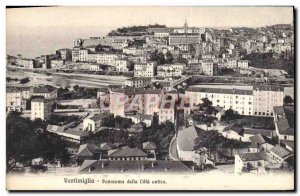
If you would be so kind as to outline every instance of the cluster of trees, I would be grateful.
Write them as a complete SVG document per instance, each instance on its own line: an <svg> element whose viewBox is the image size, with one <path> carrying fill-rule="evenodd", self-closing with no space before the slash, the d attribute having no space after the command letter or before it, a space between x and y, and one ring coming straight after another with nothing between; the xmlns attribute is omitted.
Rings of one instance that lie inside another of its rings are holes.
<svg viewBox="0 0 300 196"><path fill-rule="evenodd" d="M47 119L47 122L52 125L62 125L73 122L78 122L80 119L80 117L75 115L68 116L64 116L55 114L51 114Z"/></svg>
<svg viewBox="0 0 300 196"><path fill-rule="evenodd" d="M224 114L221 118L222 121L225 121L230 122L228 121L232 120L240 118L240 115L235 113L232 109L227 109L229 110L226 110Z"/></svg>
<svg viewBox="0 0 300 196"><path fill-rule="evenodd" d="M6 123L6 168L7 172L11 171L16 165L16 163L30 164L30 163L33 158L42 157L46 162L53 163L56 161L61 161L62 164L66 164L69 159L69 155L66 148L67 145L60 137L44 131L46 127L46 123L40 120L31 121L25 118L22 118L20 113L16 112L12 112L7 116Z"/></svg>
<svg viewBox="0 0 300 196"><path fill-rule="evenodd" d="M288 56L280 56L279 58L275 58L273 53L252 53L244 56L242 59L250 61L249 66L266 69L281 69L287 71L289 75L293 76L294 74L294 68L295 64L294 57L293 55L286 57Z"/></svg>
<svg viewBox="0 0 300 196"><path fill-rule="evenodd" d="M116 143L120 146L124 146L126 145L131 147L135 147L142 148L142 143L149 141L154 142L157 146L158 152L160 156L165 156L168 152L170 142L175 133L175 129L173 123L169 122L159 124L158 117L159 116L155 115L151 126L147 127L142 123L144 127L141 133L130 134L126 129L130 128L133 124L131 120L123 118L119 116L114 117L110 116L106 117L103 121L102 126L106 126L109 128L104 129L99 132L97 132L89 137L85 142L92 143L96 143L98 144L106 142L112 143Z"/></svg>
<svg viewBox="0 0 300 196"><path fill-rule="evenodd" d="M122 116L118 116L114 117L113 115L112 115L105 117L102 121L102 126L110 127L120 129L127 129L129 128L134 124L131 119L120 117Z"/></svg>
<svg viewBox="0 0 300 196"><path fill-rule="evenodd" d="M294 101L291 96L287 95L286 95L283 100L285 106L286 105L293 105L294 103Z"/></svg>
<svg viewBox="0 0 300 196"><path fill-rule="evenodd" d="M64 87L66 88L59 88L57 94L58 92L58 99L66 100L71 99L87 99L96 98L97 94L97 88L93 88L83 87L76 85L74 87L73 85L73 90L69 90L71 89Z"/></svg>
<svg viewBox="0 0 300 196"><path fill-rule="evenodd" d="M225 137L220 133L216 130L212 130L204 132L200 137L199 137L195 139L195 141L194 150L198 151L200 153L207 153L209 157L215 161L217 161L219 153L228 149L232 150L231 151L231 158L233 155L233 150L245 147L248 144L241 141L236 140L227 138Z"/></svg>
<svg viewBox="0 0 300 196"><path fill-rule="evenodd" d="M149 28L162 28L166 27L165 25L153 24L155 25L141 26L134 26L119 28L108 33L109 36L127 36L125 35L131 36L129 35L135 36L139 36L147 34L148 27Z"/></svg>
<svg viewBox="0 0 300 196"><path fill-rule="evenodd" d="M151 52L150 56L150 60L152 61L156 61L158 65L164 64L167 63L172 63L174 59L172 53L168 51L166 54L166 57L162 52L158 52L157 48L156 50L153 50L155 51Z"/></svg>
<svg viewBox="0 0 300 196"><path fill-rule="evenodd" d="M9 82L13 82L11 81L17 82L18 80L20 84L25 84L29 82L31 80L27 77L20 79L16 78L6 77L6 81Z"/></svg>

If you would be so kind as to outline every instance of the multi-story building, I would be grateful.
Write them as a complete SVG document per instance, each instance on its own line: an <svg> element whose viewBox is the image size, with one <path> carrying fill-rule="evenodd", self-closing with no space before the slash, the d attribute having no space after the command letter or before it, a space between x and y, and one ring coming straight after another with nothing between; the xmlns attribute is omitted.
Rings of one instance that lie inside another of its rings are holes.
<svg viewBox="0 0 300 196"><path fill-rule="evenodd" d="M102 69L101 70L101 65L97 64L91 64L90 63L89 70L94 71L101 71Z"/></svg>
<svg viewBox="0 0 300 196"><path fill-rule="evenodd" d="M22 90L15 88L7 88L6 93L6 110L9 111L22 111L26 106L24 104L22 97Z"/></svg>
<svg viewBox="0 0 300 196"><path fill-rule="evenodd" d="M47 85L44 86L36 87L33 89L33 96L42 96L46 99L56 99L57 97L57 89L55 87Z"/></svg>
<svg viewBox="0 0 300 196"><path fill-rule="evenodd" d="M231 68L237 68L237 59L231 58L229 59L227 59L226 62L226 67Z"/></svg>
<svg viewBox="0 0 300 196"><path fill-rule="evenodd" d="M16 64L21 66L25 68L33 69L34 67L34 61L33 59L21 58L17 58L16 63Z"/></svg>
<svg viewBox="0 0 300 196"><path fill-rule="evenodd" d="M63 49L60 49L59 51L61 59L64 60L68 61L72 59L72 50L67 48Z"/></svg>
<svg viewBox="0 0 300 196"><path fill-rule="evenodd" d="M294 128L295 124L294 118L295 120L294 106L276 106L278 107L274 107L273 112L274 110L274 120L275 124L276 134L278 136L278 140L279 144L284 144L290 142L288 143L294 142L294 138L295 132Z"/></svg>
<svg viewBox="0 0 300 196"><path fill-rule="evenodd" d="M157 66L157 76L164 77L172 77L181 76L183 71L184 70L186 66L185 64L180 64L181 63L177 64L166 64Z"/></svg>
<svg viewBox="0 0 300 196"><path fill-rule="evenodd" d="M238 60L237 65L238 68L244 69L248 69L248 67L249 61L247 60Z"/></svg>
<svg viewBox="0 0 300 196"><path fill-rule="evenodd" d="M79 61L84 62L88 61L88 52L90 52L86 49L80 49L79 52Z"/></svg>
<svg viewBox="0 0 300 196"><path fill-rule="evenodd" d="M123 57L122 55L115 53L106 52L104 53L98 53L97 56L97 63L108 65L115 66L117 60Z"/></svg>
<svg viewBox="0 0 300 196"><path fill-rule="evenodd" d="M217 74L217 66L214 62L213 60L203 60L199 63L201 64L201 69L203 74L212 76Z"/></svg>
<svg viewBox="0 0 300 196"><path fill-rule="evenodd" d="M157 63L152 61L148 61L150 62L139 64L135 64L134 67L134 77L154 77L157 73Z"/></svg>
<svg viewBox="0 0 300 196"><path fill-rule="evenodd" d="M185 92L185 101L192 104L189 106L197 105L201 103L202 102L202 98L207 98L211 101L213 106L222 107L226 110L231 109L237 113L243 115L253 115L253 91L251 90L244 90L232 88L233 89L224 89L210 88L206 88L190 87L192 88L188 88Z"/></svg>
<svg viewBox="0 0 300 196"><path fill-rule="evenodd" d="M187 44L191 44L200 43L201 38L199 34L197 33L189 33L185 34L177 33L170 33L169 38L169 45L176 45Z"/></svg>
<svg viewBox="0 0 300 196"><path fill-rule="evenodd" d="M125 80L125 85L128 86L132 87L137 88L143 87L151 82L152 81L148 78L144 78L140 77L139 78L133 77Z"/></svg>
<svg viewBox="0 0 300 196"><path fill-rule="evenodd" d="M77 46L73 48L72 51L72 61L75 62L79 61L79 56L80 52L78 51L80 51L82 47Z"/></svg>
<svg viewBox="0 0 300 196"><path fill-rule="evenodd" d="M34 120L39 118L43 120L44 120L50 115L51 111L52 104L51 100L46 99L42 98L36 98L31 101L31 120Z"/></svg>
<svg viewBox="0 0 300 196"><path fill-rule="evenodd" d="M283 106L284 87L274 86L260 86L256 85L258 86L253 86L253 94L254 98L253 102L254 104L254 115L263 116L273 116L273 107L278 106Z"/></svg>
<svg viewBox="0 0 300 196"><path fill-rule="evenodd" d="M128 70L128 66L129 68L130 63L128 59L119 59L115 61L115 65L116 71L127 72Z"/></svg>
<svg viewBox="0 0 300 196"><path fill-rule="evenodd" d="M171 103L166 103L164 106L162 103L159 109L158 116L159 114L159 122L160 124L165 122L168 121L174 123L175 123L175 108L174 106L173 108Z"/></svg>

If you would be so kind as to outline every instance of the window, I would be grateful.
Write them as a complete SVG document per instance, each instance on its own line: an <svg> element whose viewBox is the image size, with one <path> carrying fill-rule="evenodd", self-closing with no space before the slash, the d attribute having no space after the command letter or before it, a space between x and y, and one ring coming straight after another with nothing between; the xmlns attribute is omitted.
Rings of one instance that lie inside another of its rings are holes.
<svg viewBox="0 0 300 196"><path fill-rule="evenodd" d="M287 136L285 134L284 136L284 140L287 140Z"/></svg>

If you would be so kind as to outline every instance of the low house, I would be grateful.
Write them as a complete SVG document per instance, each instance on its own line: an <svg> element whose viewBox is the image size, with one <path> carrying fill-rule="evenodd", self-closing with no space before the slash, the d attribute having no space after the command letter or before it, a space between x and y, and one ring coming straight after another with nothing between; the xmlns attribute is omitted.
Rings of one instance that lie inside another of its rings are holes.
<svg viewBox="0 0 300 196"><path fill-rule="evenodd" d="M261 134L257 134L257 135L250 137L251 145L249 147L249 152L260 152L265 151L270 152L268 151L276 145L275 141L274 141L266 136Z"/></svg>
<svg viewBox="0 0 300 196"><path fill-rule="evenodd" d="M287 149L278 145L276 145L276 146L270 149L270 154L272 158L272 160L277 162L280 163L284 163L285 160L290 157L293 156L293 153Z"/></svg>
<svg viewBox="0 0 300 196"><path fill-rule="evenodd" d="M152 142L145 142L141 145L143 146L143 150L148 154L148 160L156 160L156 149L157 149L156 145Z"/></svg>
<svg viewBox="0 0 300 196"><path fill-rule="evenodd" d="M177 136L176 145L177 150L179 159L182 161L191 161L197 164L197 165L206 164L210 164L210 162L207 158L207 153L202 156L200 156L200 154L194 150L195 140L198 136L201 131L205 131L198 128L193 125L179 131Z"/></svg>
<svg viewBox="0 0 300 196"><path fill-rule="evenodd" d="M32 165L42 165L44 162L43 158L39 157L39 158L32 159L31 164Z"/></svg>
<svg viewBox="0 0 300 196"><path fill-rule="evenodd" d="M294 141L294 117L294 106L277 106L279 107L274 107L274 119L276 131L276 133L279 138L279 142L282 140L287 140Z"/></svg>
<svg viewBox="0 0 300 196"><path fill-rule="evenodd" d="M235 166L234 173L236 174L240 174L246 172L257 172L264 171L264 158L258 153L242 153L244 154L239 154L235 155Z"/></svg>
<svg viewBox="0 0 300 196"><path fill-rule="evenodd" d="M99 113L101 114L96 114L93 116L89 118L84 119L83 122L83 129L89 131L93 132L97 130L101 125L102 124L102 120L106 117L110 116L109 115L108 113Z"/></svg>
<svg viewBox="0 0 300 196"><path fill-rule="evenodd" d="M77 155L77 160L80 165L84 160L86 160L99 159L100 151L99 147L94 144L82 144L84 145L80 145Z"/></svg>
<svg viewBox="0 0 300 196"><path fill-rule="evenodd" d="M274 134L274 130L264 129L257 129L249 128L245 128L244 131L244 136L243 136L245 141L250 141L250 137L254 136L258 134L264 135L265 136L271 139L273 138Z"/></svg>
<svg viewBox="0 0 300 196"><path fill-rule="evenodd" d="M147 160L148 156L148 154L137 148L130 148L129 146L125 146L125 147L119 149L109 150L108 153L108 159L111 160L118 161L123 160L136 161L140 161Z"/></svg>
<svg viewBox="0 0 300 196"><path fill-rule="evenodd" d="M132 125L130 129L128 131L131 133L141 133L143 130L143 125L141 123L137 123L133 125Z"/></svg>
<svg viewBox="0 0 300 196"><path fill-rule="evenodd" d="M244 129L241 127L237 126L233 124L232 124L228 126L223 129L222 135L227 138L230 139L238 140L239 141L243 141L244 139L243 137L244 133Z"/></svg>
<svg viewBox="0 0 300 196"><path fill-rule="evenodd" d="M294 141L284 140L282 140L281 143L281 145L287 149L292 152L294 152Z"/></svg>
<svg viewBox="0 0 300 196"><path fill-rule="evenodd" d="M105 143L100 144L100 149L99 147L100 151L100 158L99 158L100 160L105 159L109 158L108 157L108 151L113 149L113 145L109 143L105 142Z"/></svg>
<svg viewBox="0 0 300 196"><path fill-rule="evenodd" d="M138 114L132 115L127 115L124 117L129 118L133 121L131 122L137 123L141 122L145 123L146 127L150 127L152 123L153 119L153 115L151 115L136 113Z"/></svg>

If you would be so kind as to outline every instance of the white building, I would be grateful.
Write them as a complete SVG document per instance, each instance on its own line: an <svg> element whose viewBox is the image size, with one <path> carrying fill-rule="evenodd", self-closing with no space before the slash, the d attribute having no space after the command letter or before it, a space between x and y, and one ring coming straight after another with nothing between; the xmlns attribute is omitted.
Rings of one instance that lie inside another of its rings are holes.
<svg viewBox="0 0 300 196"><path fill-rule="evenodd" d="M9 111L21 111L25 109L26 105L25 106L22 97L22 91L19 89L12 88L8 88L6 92L6 110Z"/></svg>
<svg viewBox="0 0 300 196"><path fill-rule="evenodd" d="M151 80L148 78L138 77L135 77L131 78L125 80L125 85L128 86L136 88L144 87L145 85L150 84Z"/></svg>
<svg viewBox="0 0 300 196"><path fill-rule="evenodd" d="M290 141L294 141L294 136L295 132L294 128L295 124L294 119L295 115L293 106L277 106L279 107L274 107L274 118L276 134L279 138L279 143L286 140Z"/></svg>
<svg viewBox="0 0 300 196"><path fill-rule="evenodd" d="M238 65L237 63L238 68L244 69L248 69L248 67L249 61L247 60L238 60Z"/></svg>
<svg viewBox="0 0 300 196"><path fill-rule="evenodd" d="M264 158L258 153L243 153L241 154L235 155L235 160L234 173L236 174L240 174L246 171L251 172L259 173L260 171L264 171Z"/></svg>
<svg viewBox="0 0 300 196"><path fill-rule="evenodd" d="M274 86L261 86L255 85L257 86L253 86L253 91L254 101L253 99L254 107L254 115L263 116L273 116L273 107L278 106L283 106L284 91L284 87Z"/></svg>
<svg viewBox="0 0 300 196"><path fill-rule="evenodd" d="M156 75L157 67L157 63L155 62L146 62L148 63L140 64L135 64L134 67L134 77L154 77Z"/></svg>
<svg viewBox="0 0 300 196"><path fill-rule="evenodd" d="M179 63L177 64L166 64L157 66L157 76L164 77L174 77L178 76L177 77L182 75L182 73L186 66L187 65Z"/></svg>
<svg viewBox="0 0 300 196"><path fill-rule="evenodd" d="M200 62L201 68L203 74L212 76L217 74L217 67L214 63L213 60L204 60Z"/></svg>
<svg viewBox="0 0 300 196"><path fill-rule="evenodd" d="M102 69L101 70L101 65L97 64L91 64L90 63L89 70L94 71L101 71Z"/></svg>
<svg viewBox="0 0 300 196"><path fill-rule="evenodd" d="M52 104L50 100L45 99L41 98L36 98L31 101L31 120L34 120L39 118L43 120L44 120L50 115L51 111Z"/></svg>
<svg viewBox="0 0 300 196"><path fill-rule="evenodd" d="M204 88L193 87L189 88L185 91L185 97L186 101L190 101L193 105L197 105L201 103L202 102L202 98L207 98L211 101L213 106L221 107L225 110L231 109L237 113L243 115L253 115L253 94L252 90L231 89Z"/></svg>
<svg viewBox="0 0 300 196"><path fill-rule="evenodd" d="M116 71L127 72L128 70L128 68L130 64L129 60L125 59L118 59L117 61L116 59L115 65Z"/></svg>
<svg viewBox="0 0 300 196"><path fill-rule="evenodd" d="M36 87L33 89L33 96L42 96L46 99L56 99L57 97L57 89L55 87L47 85L44 86Z"/></svg>

